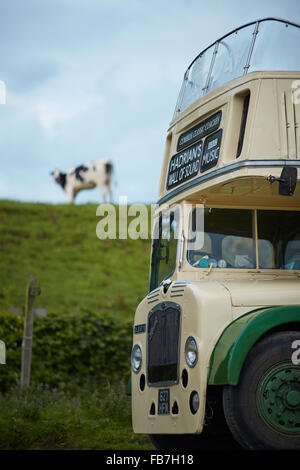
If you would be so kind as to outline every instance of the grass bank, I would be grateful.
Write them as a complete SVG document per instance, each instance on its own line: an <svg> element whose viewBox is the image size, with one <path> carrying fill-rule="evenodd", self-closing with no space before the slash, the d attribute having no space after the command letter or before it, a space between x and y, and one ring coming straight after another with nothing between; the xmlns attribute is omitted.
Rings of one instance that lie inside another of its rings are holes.
<svg viewBox="0 0 300 470"><path fill-rule="evenodd" d="M120 450L144 450L153 448L147 436L134 434L131 425L131 411L130 398L124 394L124 385L114 386L108 384L99 389L76 388L67 390L51 390L40 387L32 387L25 391L15 388L11 389L9 393L0 395L0 450L38 449L47 450L66 449L103 450L109 449Z"/></svg>
<svg viewBox="0 0 300 470"><path fill-rule="evenodd" d="M146 294L148 287L149 259L151 240L99 240L96 235L96 227L99 220L96 216L97 204L87 204L75 206L16 202L12 201L0 201L0 309L6 309L12 306L22 307L24 303L24 295L28 277L34 275L42 289L42 294L37 299L36 306L47 308L49 313L64 314L82 311L104 312L109 311L120 318L127 320L133 320L134 311L138 303Z"/></svg>
<svg viewBox="0 0 300 470"><path fill-rule="evenodd" d="M0 201L0 339L7 341L7 364L0 368L3 392L0 396L0 449L152 449L147 437L134 435L131 426L131 409L130 398L125 395L124 390L130 366L128 353L128 371L120 380L122 385L111 385L117 381L102 374L109 363L106 354L112 360L118 357L115 350L120 346L119 336L132 320L137 305L147 292L151 240L99 240L96 235L97 217L95 203L75 206ZM30 275L34 275L42 291L34 306L47 308L49 317L36 319L33 346L32 376L36 385L31 387L25 392L10 384L18 382L21 352L22 326L23 319L7 313L10 307L24 307L26 285ZM131 332L122 341L122 367L126 369L127 347L131 340ZM121 369L116 362L114 370Z"/></svg>

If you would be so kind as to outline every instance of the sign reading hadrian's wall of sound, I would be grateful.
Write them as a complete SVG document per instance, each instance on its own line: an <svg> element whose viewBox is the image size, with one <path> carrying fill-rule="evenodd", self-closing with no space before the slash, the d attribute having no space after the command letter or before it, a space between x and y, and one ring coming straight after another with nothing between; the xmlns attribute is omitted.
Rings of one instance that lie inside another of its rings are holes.
<svg viewBox="0 0 300 470"><path fill-rule="evenodd" d="M201 153L203 144L201 140L200 142L192 146L180 153L173 156L170 161L167 180L167 189L170 189L188 180L197 174L199 169Z"/></svg>
<svg viewBox="0 0 300 470"><path fill-rule="evenodd" d="M198 174L200 168L201 173L211 168L217 164L219 156L222 134L222 129L215 132L219 127L221 120L221 111L219 111L179 136L177 147L177 151L180 150L177 154L173 155L170 161L167 178L167 190L171 189L187 181Z"/></svg>

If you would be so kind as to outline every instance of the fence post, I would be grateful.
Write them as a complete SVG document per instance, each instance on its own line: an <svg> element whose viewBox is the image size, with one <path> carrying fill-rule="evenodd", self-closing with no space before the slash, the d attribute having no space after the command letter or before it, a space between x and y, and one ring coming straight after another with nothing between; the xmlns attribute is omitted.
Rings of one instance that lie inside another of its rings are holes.
<svg viewBox="0 0 300 470"><path fill-rule="evenodd" d="M28 283L26 294L25 312L24 323L24 329L22 345L21 377L21 388L29 386L30 381L31 367L32 345L33 330L34 310L33 306L34 302L36 296L40 295L41 291L40 287L36 286L36 282L35 278L31 276Z"/></svg>
<svg viewBox="0 0 300 470"><path fill-rule="evenodd" d="M0 364L6 364L6 347L4 341L0 340Z"/></svg>

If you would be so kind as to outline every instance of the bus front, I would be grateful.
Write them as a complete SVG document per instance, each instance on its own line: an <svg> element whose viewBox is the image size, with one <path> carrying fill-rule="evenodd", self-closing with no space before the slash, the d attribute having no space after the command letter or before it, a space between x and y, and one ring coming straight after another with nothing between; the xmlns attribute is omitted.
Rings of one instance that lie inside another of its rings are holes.
<svg viewBox="0 0 300 470"><path fill-rule="evenodd" d="M232 435L239 444L248 449L300 449L300 365L292 357L292 345L300 344L300 202L299 168L300 164L300 110L295 95L296 85L300 80L300 63L296 45L300 38L300 27L293 23L273 18L266 18L243 26L222 37L196 57L186 72L167 137L159 190L159 198L154 220L150 273L149 292L137 308L135 315L131 366L133 430L137 433L148 434L157 449L204 449L213 441L225 446Z"/></svg>

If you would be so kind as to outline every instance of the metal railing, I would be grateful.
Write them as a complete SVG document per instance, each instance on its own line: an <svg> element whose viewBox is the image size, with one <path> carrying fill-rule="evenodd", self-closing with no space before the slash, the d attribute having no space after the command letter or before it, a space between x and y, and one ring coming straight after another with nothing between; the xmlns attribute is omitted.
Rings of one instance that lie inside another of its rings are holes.
<svg viewBox="0 0 300 470"><path fill-rule="evenodd" d="M212 78L219 49L220 44L226 47L229 55L232 53L228 45L223 41L229 37L233 38L240 31L253 25L254 26L251 34L249 34L249 44L246 43L247 53L246 60L239 68L241 73L233 74L232 79L248 73L250 68L251 60L259 32L261 24L265 22L275 22L284 24L286 27L291 26L299 29L300 34L300 25L291 21L273 17L268 17L247 23L231 31L214 42L199 53L191 63L185 73L182 86L180 91L175 110L174 117L201 96L214 89L230 80L221 81L221 83L216 80L214 85L212 82ZM200 61L210 49L212 55L210 61L207 74L205 74L205 81L202 86L198 86L198 94L194 92L195 96L194 95L189 103L189 99L184 103L185 92L189 83L193 86L193 82L189 82L189 79L194 66ZM231 61L233 61L235 57L231 57ZM266 70L270 70L270 68L266 68ZM299 66L297 61L297 66Z"/></svg>

